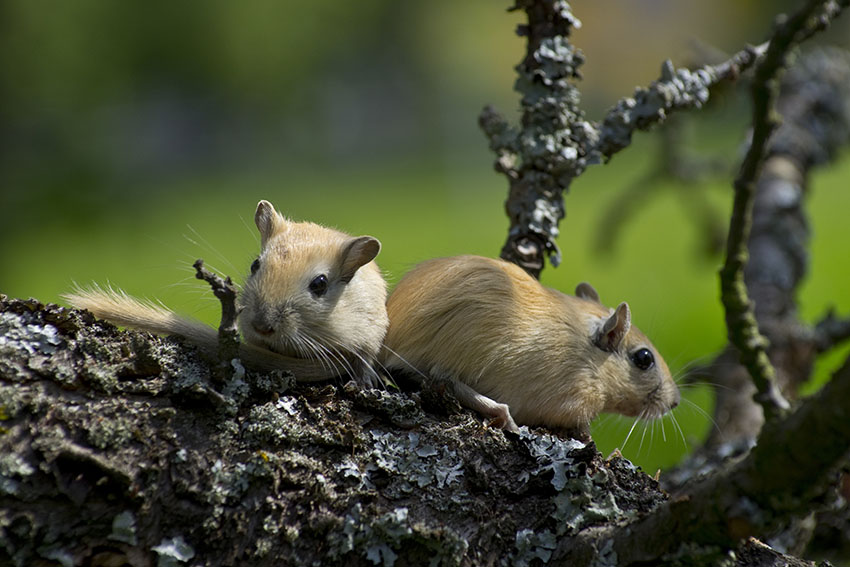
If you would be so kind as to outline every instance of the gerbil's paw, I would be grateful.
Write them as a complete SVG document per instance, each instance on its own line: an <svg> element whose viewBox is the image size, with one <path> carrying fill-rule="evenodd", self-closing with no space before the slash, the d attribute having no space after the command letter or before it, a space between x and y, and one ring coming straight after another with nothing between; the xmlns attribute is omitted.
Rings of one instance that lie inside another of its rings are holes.
<svg viewBox="0 0 850 567"><path fill-rule="evenodd" d="M509 407L505 404L495 404L492 408L491 418L489 425L497 427L515 433L519 433L519 429L517 425L510 414Z"/></svg>
<svg viewBox="0 0 850 567"><path fill-rule="evenodd" d="M385 388L390 383L389 379L380 375L372 368L368 366L363 366L358 373L357 371L351 379L362 389L366 389Z"/></svg>

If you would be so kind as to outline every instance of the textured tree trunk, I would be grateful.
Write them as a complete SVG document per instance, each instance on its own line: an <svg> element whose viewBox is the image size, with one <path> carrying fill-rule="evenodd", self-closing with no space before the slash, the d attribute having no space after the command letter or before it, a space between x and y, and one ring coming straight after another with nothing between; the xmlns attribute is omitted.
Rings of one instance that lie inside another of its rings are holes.
<svg viewBox="0 0 850 567"><path fill-rule="evenodd" d="M729 483L722 504L710 486L723 486L723 476L698 485L691 500L670 500L654 480L618 456L605 461L592 445L523 428L518 436L487 428L472 412L456 412L435 392L360 391L351 385L294 386L289 375L257 373L234 362L231 377L222 383L213 378L220 367L177 339L121 331L82 312L4 298L0 302L0 565L472 565L530 565L535 559L557 565L622 565L664 556L686 565L713 564L738 549L730 565L771 565L778 558L803 566L751 539L764 526L745 523L744 519L787 517L786 508L766 517L761 511L730 525L725 514L748 494L759 504L770 494L806 497L823 493L824 462L799 463L789 484L751 459L741 465L751 483ZM662 523L672 516L686 513L689 539ZM712 505L715 515L694 516L687 507ZM850 413L850 394L839 392L831 398ZM850 372L843 371L835 387L850 386ZM818 415L828 415L829 404L814 406Z"/></svg>

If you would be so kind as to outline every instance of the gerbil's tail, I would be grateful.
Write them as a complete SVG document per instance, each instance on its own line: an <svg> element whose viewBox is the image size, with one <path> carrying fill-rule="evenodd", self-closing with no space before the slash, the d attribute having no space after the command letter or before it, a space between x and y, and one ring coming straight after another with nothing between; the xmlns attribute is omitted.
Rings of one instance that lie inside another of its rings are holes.
<svg viewBox="0 0 850 567"><path fill-rule="evenodd" d="M76 286L73 292L62 296L73 307L90 311L95 317L107 320L115 324L159 334L174 334L182 336L197 346L214 348L217 344L217 330L199 321L182 317L162 305L130 296L123 291L110 288L104 289L95 284L92 288L86 289Z"/></svg>
<svg viewBox="0 0 850 567"><path fill-rule="evenodd" d="M90 290L77 286L73 292L61 296L73 307L90 311L95 317L107 320L115 324L157 334L176 334L184 338L210 356L217 356L219 340L217 329L197 320L180 316L162 305L133 297L120 290L110 288L104 289L95 284ZM247 366L263 371L283 369L292 372L299 381L318 381L330 379L345 373L343 369L334 368L328 361L322 362L314 360L286 357L256 346L242 343L240 347L240 357Z"/></svg>

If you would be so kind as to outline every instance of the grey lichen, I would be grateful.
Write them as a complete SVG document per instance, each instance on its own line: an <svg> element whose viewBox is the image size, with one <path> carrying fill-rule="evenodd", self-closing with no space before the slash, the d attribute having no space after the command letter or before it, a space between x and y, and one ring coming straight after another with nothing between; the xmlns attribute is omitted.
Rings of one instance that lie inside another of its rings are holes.
<svg viewBox="0 0 850 567"><path fill-rule="evenodd" d="M100 449L105 449L111 447L115 448L123 446L130 442L133 438L133 430L125 423L119 420L102 419L92 423L90 428L87 431L88 440L91 445Z"/></svg>
<svg viewBox="0 0 850 567"><path fill-rule="evenodd" d="M591 567L618 567L619 565L617 553L614 549L613 540L608 540L603 542L599 548L596 556L591 565Z"/></svg>
<svg viewBox="0 0 850 567"><path fill-rule="evenodd" d="M531 476L545 473L551 471L553 476L551 482L555 490L559 492L564 489L568 481L568 471L574 462L570 455L572 451L584 449L587 444L574 439L562 439L550 434L539 434L531 433L527 427L523 425L520 429L519 437L525 444L530 454L538 463L538 467L524 473L521 478L527 479Z"/></svg>
<svg viewBox="0 0 850 567"><path fill-rule="evenodd" d="M433 567L447 567L460 565L467 549L466 542L442 529L433 529L411 521L408 509L402 506L376 517L370 517L364 513L361 503L356 503L344 517L341 530L335 532L330 539L328 557L335 562L352 552L359 554L375 565L386 567L394 567L402 546L417 549L420 560L416 563Z"/></svg>
<svg viewBox="0 0 850 567"><path fill-rule="evenodd" d="M504 558L502 564L506 566L511 565L515 565L519 567L526 567L530 565L534 559L540 559L544 564L548 563L554 550L557 546L557 539L555 535L547 530L537 533L528 529L524 529L517 532L515 540L516 554L509 558Z"/></svg>
<svg viewBox="0 0 850 567"><path fill-rule="evenodd" d="M303 400L292 396L282 396L275 402L268 402L251 408L241 428L242 434L254 441L270 447L281 446L302 443L317 443L325 445L338 445L345 444L345 440L340 436L333 435L336 430L319 427L316 423L305 416Z"/></svg>
<svg viewBox="0 0 850 567"><path fill-rule="evenodd" d="M20 455L14 453L11 453L0 456L0 494L18 495L20 487L20 481L31 475L35 472L35 468Z"/></svg>
<svg viewBox="0 0 850 567"><path fill-rule="evenodd" d="M587 449L586 443L572 439L563 439L547 434L531 433L527 427L521 427L519 437L538 466L523 473L520 478L527 481L536 476L552 474L550 482L556 493L553 499L553 507L550 517L554 522L554 533L558 536L573 534L589 526L616 522L633 518L635 514L634 510L625 511L618 505L612 489L612 475L604 468L589 470L584 464L583 454Z"/></svg>
<svg viewBox="0 0 850 567"><path fill-rule="evenodd" d="M260 395L281 394L292 388L296 383L294 375L282 369L260 374L251 373L250 378L251 387Z"/></svg>
<svg viewBox="0 0 850 567"><path fill-rule="evenodd" d="M114 517L112 524L112 531L108 538L112 540L128 544L134 546L138 545L138 540L136 532L136 521L133 512L129 510L125 510Z"/></svg>
<svg viewBox="0 0 850 567"><path fill-rule="evenodd" d="M211 507L211 512L204 522L204 526L209 532L220 528L222 519L228 508L240 502L244 498L253 482L263 482L271 480L273 476L267 458L260 454L249 456L246 462L226 462L220 459L215 460L210 468L209 485L200 490L200 495Z"/></svg>
<svg viewBox="0 0 850 567"><path fill-rule="evenodd" d="M42 355L35 341L5 338L0 375L0 561L23 566L43 557L38 550L61 553L78 565L107 559L91 555L103 548L111 561L210 565L275 564L284 558L292 564L445 565L491 563L516 554L517 532L531 530L519 539L543 550L563 519L555 515L561 493L577 508L575 528L562 531L567 538L613 513L594 513L594 506L607 511L612 497L621 510L652 506L661 496L640 484L640 473L623 468L605 482L598 470L608 468L591 446L526 429L519 438L484 427L471 413L457 409L435 415L422 408L426 392L366 391L333 385L291 385L289 375L263 376L231 366L230 380L213 380L209 367L195 350L174 339L121 331L75 312L37 304L0 300L5 329L36 326L36 336L60 338L59 349L35 371L29 362ZM616 481L640 485L639 497L605 496L595 488L616 489ZM84 373L94 367L115 378L108 391ZM265 389L276 384L291 387L285 394ZM510 500L510 514L496 513ZM47 324L56 328L56 335L40 330Z"/></svg>
<svg viewBox="0 0 850 567"><path fill-rule="evenodd" d="M441 489L460 481L463 475L463 464L455 452L446 447L420 443L420 434L412 432L402 436L391 432L370 431L372 441L369 459L374 464L375 468L397 476L401 481L394 484L392 490L406 493L429 486L433 486Z"/></svg>
<svg viewBox="0 0 850 567"><path fill-rule="evenodd" d="M159 545L153 547L152 549L157 555L157 567L178 567L191 561L195 556L195 550L186 542L182 536L177 536L173 538L164 538Z"/></svg>
<svg viewBox="0 0 850 567"><path fill-rule="evenodd" d="M420 405L415 400L408 396L401 395L396 391L373 389L364 390L359 387L352 380L343 386L347 395L351 397L356 407L361 408L387 419L395 425L405 428L410 428L422 422L424 418L424 414Z"/></svg>
<svg viewBox="0 0 850 567"><path fill-rule="evenodd" d="M560 221L565 215L563 195L588 166L606 161L630 144L632 132L646 130L664 121L671 112L703 106L709 97L709 89L722 80L733 78L752 64L764 51L764 46L744 49L725 62L695 70L675 69L669 60L663 64L660 78L648 87L636 89L634 96L622 98L599 123L587 120L580 106L581 93L575 84L585 57L570 41L571 30L581 26L567 2L560 0L519 0L513 9L526 11L528 23L519 27L518 34L528 37L526 53L517 68L515 90L521 94L522 119L520 127L514 128L491 107L486 107L479 117L479 123L496 155L495 169L507 176L510 186L506 207L510 222L508 237L501 253L502 258L516 263L538 278L547 256L555 267L562 260L556 243Z"/></svg>
<svg viewBox="0 0 850 567"><path fill-rule="evenodd" d="M662 65L660 78L647 88L636 88L634 96L622 99L610 110L599 128L600 136L598 144L592 148L592 161L596 162L607 159L630 144L632 133L637 130L646 130L664 121L670 112L690 108L699 108L707 102L710 95L709 88L719 81L717 70L711 66L693 71L686 69L675 69L671 61L667 60Z"/></svg>
<svg viewBox="0 0 850 567"><path fill-rule="evenodd" d="M40 557L49 561L57 563L63 567L73 567L75 566L73 555L68 551L59 547L53 546L46 546L39 548L38 553Z"/></svg>
<svg viewBox="0 0 850 567"><path fill-rule="evenodd" d="M31 355L54 355L61 345L62 341L55 326L48 324L37 324L34 314L28 313L18 314L5 312L0 314L0 355L10 355L18 351L22 350Z"/></svg>

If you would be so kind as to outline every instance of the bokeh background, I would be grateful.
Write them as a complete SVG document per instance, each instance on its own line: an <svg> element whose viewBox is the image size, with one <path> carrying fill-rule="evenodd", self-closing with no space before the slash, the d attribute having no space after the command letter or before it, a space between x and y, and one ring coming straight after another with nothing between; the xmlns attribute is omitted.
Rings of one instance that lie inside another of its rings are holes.
<svg viewBox="0 0 850 567"><path fill-rule="evenodd" d="M515 120L519 101L511 86L525 44L513 33L521 14L508 12L509 2L489 0L256 1L241 4L224 0L144 2L1 0L0 15L0 293L55 303L74 283L107 282L213 323L218 319L217 303L189 266L197 258L241 281L259 247L252 219L255 202L265 197L288 215L378 237L385 245L378 261L392 284L418 260L467 252L497 256L507 231L503 205L508 183L491 170L493 158L477 125L478 112L489 102ZM725 229L734 168L747 127L746 100L733 88L721 91L708 108L678 125L685 154L720 164L696 183L654 178L645 191L634 191L635 183L659 167L665 150L658 133L637 135L633 146L580 178L566 197L567 217L562 226L563 266L544 271L543 283L570 292L578 281L591 281L610 305L628 299L637 325L652 337L675 373L707 360L726 343L716 273L721 259L712 246ZM598 0L572 3L584 26L573 37L585 53L583 105L590 118L598 118L614 101L656 78L665 57L684 65L765 40L775 14L796 4L788 1ZM831 306L850 313L847 252L850 164L847 151L837 163L814 176L809 207L813 232L810 276L800 292L803 318L813 321ZM705 387L687 387L687 402L674 412L682 432L669 420L638 426L624 447L631 420L603 415L594 425L594 436L604 453L616 448L650 472L677 462L710 428L711 394ZM817 41L850 45L850 15ZM814 390L846 354L845 349L819 362ZM614 211L627 214L624 223L613 223ZM598 246L612 235L612 247Z"/></svg>

